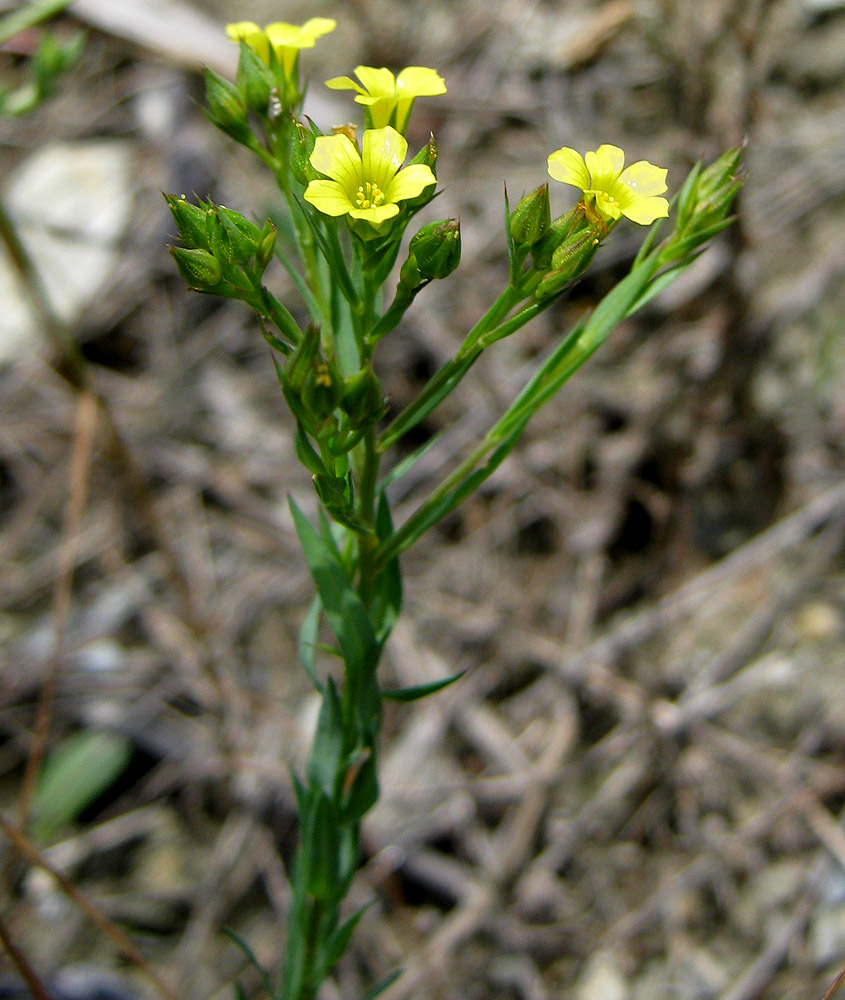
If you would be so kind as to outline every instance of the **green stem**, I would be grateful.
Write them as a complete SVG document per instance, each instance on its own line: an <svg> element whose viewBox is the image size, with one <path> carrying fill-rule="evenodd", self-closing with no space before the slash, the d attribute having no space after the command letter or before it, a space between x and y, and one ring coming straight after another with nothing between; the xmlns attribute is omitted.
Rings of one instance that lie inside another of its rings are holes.
<svg viewBox="0 0 845 1000"><path fill-rule="evenodd" d="M375 427L369 426L360 445L359 492L359 515L364 524L374 529L375 522L376 492L379 473L380 455L376 446ZM377 543L377 539L374 532L358 535L359 594L365 606L370 604L377 570L373 558Z"/></svg>
<svg viewBox="0 0 845 1000"><path fill-rule="evenodd" d="M516 302L520 301L520 293L508 288L468 334L455 356L439 369L412 403L393 420L378 439L377 447L383 454L389 447L420 422L451 392L485 349L497 341L511 335L550 305L553 299L533 303L519 312L509 320L501 322Z"/></svg>

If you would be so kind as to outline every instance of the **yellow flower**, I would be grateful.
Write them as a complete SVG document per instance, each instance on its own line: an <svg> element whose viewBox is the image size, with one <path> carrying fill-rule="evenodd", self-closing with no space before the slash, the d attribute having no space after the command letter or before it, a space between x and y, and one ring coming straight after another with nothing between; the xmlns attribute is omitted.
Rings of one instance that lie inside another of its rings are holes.
<svg viewBox="0 0 845 1000"><path fill-rule="evenodd" d="M587 152L585 158L572 148L563 147L548 156L548 172L553 179L580 189L594 202L599 215L607 222L618 220L622 215L641 225L649 225L658 218L668 216L668 200L658 196L667 190L666 179L667 171L644 160L639 161L624 169L624 151L616 146L604 144L598 150Z"/></svg>
<svg viewBox="0 0 845 1000"><path fill-rule="evenodd" d="M428 187L436 183L436 179L428 165L414 164L401 168L408 148L403 136L391 126L364 131L361 153L346 134L317 137L310 161L313 167L329 179L311 180L304 194L305 199L322 213L331 216L349 215L352 219L363 220L377 226L398 214L400 201L416 198Z"/></svg>
<svg viewBox="0 0 845 1000"><path fill-rule="evenodd" d="M433 69L414 66L405 68L396 77L389 69L359 66L353 71L360 81L360 85L348 76L335 77L325 82L330 89L351 89L357 91L356 102L365 106L367 128L380 128L389 124L403 134L405 130L416 97L438 96L447 92L443 78Z"/></svg>
<svg viewBox="0 0 845 1000"><path fill-rule="evenodd" d="M229 24L226 28L227 35L235 41L245 41L267 65L270 61L270 48L271 44L287 79L292 76L298 54L301 49L314 47L316 39L334 30L336 23L332 18L310 18L302 27L278 21L270 24L262 31L257 24L247 21Z"/></svg>
<svg viewBox="0 0 845 1000"><path fill-rule="evenodd" d="M226 33L230 39L236 42L242 41L252 48L265 64L269 64L269 40L266 34L256 23L248 21L226 24Z"/></svg>

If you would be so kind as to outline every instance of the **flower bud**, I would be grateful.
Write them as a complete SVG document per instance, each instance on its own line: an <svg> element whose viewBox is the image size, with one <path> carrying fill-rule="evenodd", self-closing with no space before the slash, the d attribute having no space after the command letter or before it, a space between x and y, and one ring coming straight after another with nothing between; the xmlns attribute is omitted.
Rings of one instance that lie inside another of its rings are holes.
<svg viewBox="0 0 845 1000"><path fill-rule="evenodd" d="M176 223L180 239L187 248L208 250L206 210L206 206L197 206L191 204L182 196L163 195Z"/></svg>
<svg viewBox="0 0 845 1000"><path fill-rule="evenodd" d="M275 84L275 77L267 65L250 46L241 39L237 76L238 86L248 108L265 117L269 115L271 91Z"/></svg>
<svg viewBox="0 0 845 1000"><path fill-rule="evenodd" d="M429 223L423 226L411 240L409 246L409 259L414 258L417 273L424 280L445 278L458 267L461 255L461 246L460 223L455 219L449 219Z"/></svg>
<svg viewBox="0 0 845 1000"><path fill-rule="evenodd" d="M262 237L262 233L255 224L238 213L223 206L216 206L216 214L220 222L221 231L225 233L228 246L228 252L227 259L236 264L245 264L257 250Z"/></svg>
<svg viewBox="0 0 845 1000"><path fill-rule="evenodd" d="M219 261L205 250L193 248L182 248L172 246L168 248L182 277L191 287L201 291L209 291L219 285L222 279L222 267Z"/></svg>
<svg viewBox="0 0 845 1000"><path fill-rule="evenodd" d="M584 272L592 260L600 242L599 230L591 228L574 232L558 246L552 257L552 269L542 279L535 292L535 297L541 301L557 294Z"/></svg>
<svg viewBox="0 0 845 1000"><path fill-rule="evenodd" d="M210 116L219 128L237 141L245 142L253 135L248 125L248 112L238 88L210 69L205 68L206 98Z"/></svg>
<svg viewBox="0 0 845 1000"><path fill-rule="evenodd" d="M436 165L438 154L438 147L433 133L430 133L430 139L411 160L409 165L414 164L420 164L428 166L436 177Z"/></svg>
<svg viewBox="0 0 845 1000"><path fill-rule="evenodd" d="M371 424L381 416L385 408L383 393L378 379L371 369L364 369L344 378L340 406L348 416L353 427L362 427Z"/></svg>
<svg viewBox="0 0 845 1000"><path fill-rule="evenodd" d="M551 265L552 257L558 246L577 232L587 227L588 223L583 206L580 202L576 207L551 222L545 235L531 249L533 265L539 270L547 269Z"/></svg>
<svg viewBox="0 0 845 1000"><path fill-rule="evenodd" d="M260 235L261 238L256 253L256 266L261 274L266 269L273 257L275 247L277 230L268 218Z"/></svg>
<svg viewBox="0 0 845 1000"><path fill-rule="evenodd" d="M283 379L286 386L298 394L301 390L316 358L317 358L320 346L320 330L309 325L305 330L299 342L285 364L283 372Z"/></svg>
<svg viewBox="0 0 845 1000"><path fill-rule="evenodd" d="M338 405L340 398L340 381L330 365L324 360L318 360L312 367L306 378L301 390L301 401L308 415L320 423L332 414Z"/></svg>
<svg viewBox="0 0 845 1000"><path fill-rule="evenodd" d="M520 201L511 215L509 222L510 235L516 245L528 247L535 245L545 236L551 225L550 205L549 201L548 184L544 183Z"/></svg>

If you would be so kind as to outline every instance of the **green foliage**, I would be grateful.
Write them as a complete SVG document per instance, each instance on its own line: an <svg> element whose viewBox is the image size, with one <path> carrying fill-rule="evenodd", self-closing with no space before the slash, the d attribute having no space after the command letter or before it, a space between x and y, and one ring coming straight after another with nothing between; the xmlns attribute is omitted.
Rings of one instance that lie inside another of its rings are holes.
<svg viewBox="0 0 845 1000"><path fill-rule="evenodd" d="M33 829L38 839L47 840L76 819L90 804L111 787L124 771L132 754L132 744L129 739L111 731L86 729L64 738L45 759L36 784L31 813Z"/></svg>

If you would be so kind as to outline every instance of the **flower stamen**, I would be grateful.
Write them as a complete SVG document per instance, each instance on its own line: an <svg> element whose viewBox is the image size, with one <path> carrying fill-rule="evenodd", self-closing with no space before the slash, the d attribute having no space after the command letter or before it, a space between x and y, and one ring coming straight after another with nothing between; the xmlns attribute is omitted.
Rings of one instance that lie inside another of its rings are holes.
<svg viewBox="0 0 845 1000"><path fill-rule="evenodd" d="M356 198L356 203L359 208L366 209L379 206L383 204L385 200L385 196L381 189L375 184L368 180L358 187Z"/></svg>

